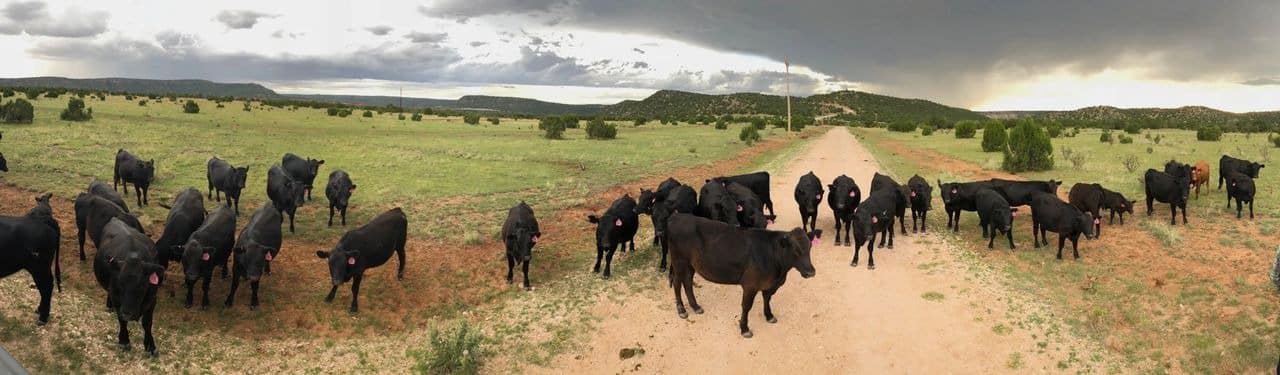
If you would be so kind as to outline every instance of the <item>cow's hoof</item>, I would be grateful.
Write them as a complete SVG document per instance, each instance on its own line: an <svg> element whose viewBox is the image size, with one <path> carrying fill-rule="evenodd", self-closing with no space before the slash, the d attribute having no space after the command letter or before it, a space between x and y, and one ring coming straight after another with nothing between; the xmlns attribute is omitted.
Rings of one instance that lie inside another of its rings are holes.
<svg viewBox="0 0 1280 375"><path fill-rule="evenodd" d="M147 353L153 358L158 357L158 352L156 348L149 348L151 349L147 349Z"/></svg>
<svg viewBox="0 0 1280 375"><path fill-rule="evenodd" d="M525 286L524 289L527 292L532 292L533 290L534 289L530 286Z"/></svg>
<svg viewBox="0 0 1280 375"><path fill-rule="evenodd" d="M250 311L256 311L259 309L259 305L250 305L249 308Z"/></svg>
<svg viewBox="0 0 1280 375"><path fill-rule="evenodd" d="M358 308L353 308L349 309L349 314L352 315L358 315Z"/></svg>
<svg viewBox="0 0 1280 375"><path fill-rule="evenodd" d="M607 280L611 278L611 275L607 273L603 275L602 274L602 278Z"/></svg>
<svg viewBox="0 0 1280 375"><path fill-rule="evenodd" d="M700 315L704 313L704 310L699 306L691 306L692 309L695 314L699 314Z"/></svg>
<svg viewBox="0 0 1280 375"><path fill-rule="evenodd" d="M189 309L193 307L194 305L191 303L185 303L184 306L184 308ZM110 308L108 308L108 311L110 311Z"/></svg>
<svg viewBox="0 0 1280 375"><path fill-rule="evenodd" d="M769 323L777 323L777 319L774 317L769 317L765 320Z"/></svg>
<svg viewBox="0 0 1280 375"><path fill-rule="evenodd" d="M850 247L853 245L850 242L846 241L843 246L846 247Z"/></svg>
<svg viewBox="0 0 1280 375"><path fill-rule="evenodd" d="M47 320L37 319L35 324L38 326L43 326L47 324L48 322Z"/></svg>
<svg viewBox="0 0 1280 375"><path fill-rule="evenodd" d="M208 304L204 304L199 307L200 311L207 311L209 308Z"/></svg>
<svg viewBox="0 0 1280 375"><path fill-rule="evenodd" d="M125 351L127 352L132 350L131 349L130 344L126 343L118 343L117 346L120 350Z"/></svg>
<svg viewBox="0 0 1280 375"><path fill-rule="evenodd" d="M858 262L856 261L852 261L849 265L856 268L858 266Z"/></svg>
<svg viewBox="0 0 1280 375"><path fill-rule="evenodd" d="M686 311L680 310L682 311L678 311L678 316L682 319L687 319L688 317L688 315Z"/></svg>
<svg viewBox="0 0 1280 375"><path fill-rule="evenodd" d="M891 244L890 244L886 247L889 249L893 249L895 247Z"/></svg>
<svg viewBox="0 0 1280 375"><path fill-rule="evenodd" d="M753 336L752 332L748 330L746 331L742 331L742 337L747 338L752 338Z"/></svg>
<svg viewBox="0 0 1280 375"><path fill-rule="evenodd" d="M874 270L875 268L876 267L872 264L869 264L868 267L869 270Z"/></svg>

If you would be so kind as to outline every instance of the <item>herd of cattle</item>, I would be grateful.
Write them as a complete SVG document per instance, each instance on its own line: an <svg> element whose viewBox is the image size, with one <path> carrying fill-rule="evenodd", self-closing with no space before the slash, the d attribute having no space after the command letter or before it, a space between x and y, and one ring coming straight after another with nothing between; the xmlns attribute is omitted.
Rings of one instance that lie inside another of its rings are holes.
<svg viewBox="0 0 1280 375"><path fill-rule="evenodd" d="M806 279L815 275L809 251L821 241L822 230L816 228L818 211L824 197L834 216L835 245L855 246L850 265L857 267L861 248L867 248L867 269L875 269L874 244L894 248L894 221L904 236L907 209L911 211L913 232L926 232L934 187L917 174L903 184L876 172L866 198L852 178L841 174L824 187L813 172L801 176L793 192L803 226L785 232L766 229L777 218L770 194L770 174L758 173L707 179L698 191L670 177L653 190L641 189L638 200L625 193L603 213L586 218L595 226L597 259L592 271L610 278L612 258L618 249L635 251L635 237L642 214L650 216L661 259L657 268L667 271L680 318L687 318L681 290L695 313L703 313L691 288L694 272L713 283L738 284L744 289L739 327L744 337L752 337L746 321L756 294L763 293L765 320L777 322L769 303L793 267ZM145 332L144 348L154 356L156 348L151 332L157 290L171 261L180 263L186 286L185 307L193 307L195 284L202 283L201 309L207 308L214 268L221 267L221 278L231 277L231 288L223 306L231 307L241 280L248 280L251 290L250 310L258 307L259 282L281 250L284 214L293 233L296 209L308 201L322 161L288 154L267 172L266 189L270 202L257 209L237 236L240 196L248 179L248 169L214 157L207 164L208 191L203 195L193 187L179 192L173 201L161 235L153 242L117 191L122 183L124 196L133 183L138 206L149 205L149 188L155 177L155 163L120 149L116 154L112 187L95 180L73 200L81 262L87 259L84 247L86 235L97 249L93 262L94 274L119 322L119 345L129 348L128 321L140 321ZM1098 184L1074 184L1065 203L1056 194L1061 181L1018 181L995 179L971 182L936 183L948 217L947 228L958 232L961 211L975 211L990 249L1001 233L1013 249L1012 222L1022 206L1030 206L1034 246L1048 245L1047 232L1058 233L1058 260L1068 238L1077 260L1079 235L1095 239L1101 232L1101 210L1109 210L1111 219L1133 213L1135 202ZM37 311L37 325L48 323L53 287L62 288L58 257L61 232L47 193L36 197L36 205L21 217L0 216L0 278L26 269L33 277L41 298ZM352 281L351 313L358 312L358 295L364 272L399 257L398 280L404 276L407 217L396 207L345 233L332 250L315 252L327 262L332 286L324 301L331 303L340 284ZM1154 201L1170 204L1173 225L1180 208L1185 225L1188 194L1208 182L1209 166L1203 160L1193 166L1170 161L1163 171L1147 170L1144 179L1148 216ZM515 264L522 264L524 289L530 289L528 270L532 249L542 236L532 208L522 201L510 210L501 231L508 263L507 282L513 282ZM1238 219L1244 202L1249 204L1251 219L1255 184L1262 164L1223 155L1219 164L1219 188L1227 184L1228 207L1235 199ZM330 209L328 226L337 212L345 227L348 202L357 187L345 171L333 170L325 190ZM208 213L205 199L221 201L224 194L227 201ZM0 155L0 172L8 169Z"/></svg>
<svg viewBox="0 0 1280 375"><path fill-rule="evenodd" d="M251 289L250 309L258 309L260 276L270 273L270 263L280 254L284 213L290 217L290 232L294 232L293 217L297 208L309 199L315 177L324 161L287 154L268 171L266 190L270 201L254 212L247 224L236 234L240 197L248 178L248 167L236 167L214 156L207 164L208 199L221 202L224 194L227 201L210 212L205 209L206 196L190 186L177 194L171 205L159 204L170 211L158 240L153 241L117 191L128 195L128 185L133 183L138 206L149 205L149 188L155 177L155 160L143 160L124 150L116 152L112 185L95 180L73 200L80 261L87 260L84 244L87 236L96 249L93 259L94 278L106 292L106 309L115 312L119 325L118 343L125 349L129 347L128 321L140 321L144 330L144 347L148 353L157 354L151 330L157 292L170 262L179 262L186 285L185 307L193 307L195 284L202 283L201 310L210 306L209 290L215 268L221 267L221 279L231 278L231 287L223 306L232 307L241 280L247 280ZM58 257L61 231L50 204L50 192L36 197L36 206L20 217L0 216L0 278L24 269L31 273L41 298L37 311L37 326L48 323L53 287L61 288L61 272ZM369 223L345 233L331 251L317 251L315 255L327 261L332 285L325 302L332 301L340 284L352 281L351 313L358 312L358 294L364 271L385 264L394 253L399 257L398 278L403 278L408 220L403 212L396 207L373 218ZM330 209L328 225L332 226L335 213L339 213L345 227L348 202L357 187L345 171L333 170L325 190Z"/></svg>

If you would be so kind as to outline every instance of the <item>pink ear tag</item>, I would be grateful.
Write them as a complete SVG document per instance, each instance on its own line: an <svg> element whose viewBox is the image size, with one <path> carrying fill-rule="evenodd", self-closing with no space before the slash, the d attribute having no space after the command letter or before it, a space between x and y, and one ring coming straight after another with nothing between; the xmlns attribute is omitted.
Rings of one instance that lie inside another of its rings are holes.
<svg viewBox="0 0 1280 375"><path fill-rule="evenodd" d="M767 225L773 225L774 223L774 221L772 220L767 220Z"/></svg>
<svg viewBox="0 0 1280 375"><path fill-rule="evenodd" d="M873 225L875 223L878 223L878 217L873 216L871 221L872 221Z"/></svg>
<svg viewBox="0 0 1280 375"><path fill-rule="evenodd" d="M738 212L742 212L743 211L743 207L741 205L737 205L736 207L736 211Z"/></svg>
<svg viewBox="0 0 1280 375"><path fill-rule="evenodd" d="M816 237L812 239L811 240L811 246L820 246L821 244L821 239L820 237Z"/></svg>
<svg viewBox="0 0 1280 375"><path fill-rule="evenodd" d="M151 285L159 285L160 280L159 279L158 275L155 273L151 273L148 280Z"/></svg>
<svg viewBox="0 0 1280 375"><path fill-rule="evenodd" d="M201 259L204 261L209 261L210 259L210 255L207 253L203 253Z"/></svg>
<svg viewBox="0 0 1280 375"><path fill-rule="evenodd" d="M273 259L273 257L270 252L266 252L265 255L265 260L270 261L274 260Z"/></svg>
<svg viewBox="0 0 1280 375"><path fill-rule="evenodd" d="M912 197L916 197L916 192L912 191L911 193L910 191L910 196Z"/></svg>
<svg viewBox="0 0 1280 375"><path fill-rule="evenodd" d="M1017 211L1011 211L1011 217L1016 217L1017 215Z"/></svg>
<svg viewBox="0 0 1280 375"><path fill-rule="evenodd" d="M531 242L536 244L538 242L539 238L540 237L536 235L531 237Z"/></svg>
<svg viewBox="0 0 1280 375"><path fill-rule="evenodd" d="M350 265L355 265L356 261L357 260L353 257L349 257L347 261L347 264Z"/></svg>
<svg viewBox="0 0 1280 375"><path fill-rule="evenodd" d="M623 223L621 219L616 219L615 222L615 226L620 227L624 224Z"/></svg>
<svg viewBox="0 0 1280 375"><path fill-rule="evenodd" d="M953 189L952 188L951 193L954 194L958 193L958 189Z"/></svg>
<svg viewBox="0 0 1280 375"><path fill-rule="evenodd" d="M848 195L848 196L852 198L853 197L855 197L856 193L854 191L850 191Z"/></svg>
<svg viewBox="0 0 1280 375"><path fill-rule="evenodd" d="M821 200L822 198L822 194L816 194L815 197L816 199Z"/></svg>
<svg viewBox="0 0 1280 375"><path fill-rule="evenodd" d="M1096 218L1093 221L1094 224L1096 225L1100 224L1100 219Z"/></svg>

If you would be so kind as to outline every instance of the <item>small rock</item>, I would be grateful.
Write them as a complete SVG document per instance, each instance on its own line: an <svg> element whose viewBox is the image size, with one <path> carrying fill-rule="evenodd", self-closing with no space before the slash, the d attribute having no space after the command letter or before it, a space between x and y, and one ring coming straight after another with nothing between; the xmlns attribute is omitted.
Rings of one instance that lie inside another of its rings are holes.
<svg viewBox="0 0 1280 375"><path fill-rule="evenodd" d="M644 354L645 350L642 348L636 347L638 348L627 348L621 349L619 354L619 358L623 360L629 359Z"/></svg>

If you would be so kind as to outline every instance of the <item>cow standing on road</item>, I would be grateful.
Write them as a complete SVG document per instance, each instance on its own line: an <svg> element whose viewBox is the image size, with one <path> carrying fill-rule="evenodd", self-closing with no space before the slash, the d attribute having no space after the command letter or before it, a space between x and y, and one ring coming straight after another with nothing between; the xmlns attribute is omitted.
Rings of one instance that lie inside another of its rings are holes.
<svg viewBox="0 0 1280 375"><path fill-rule="evenodd" d="M803 230L809 230L816 229L816 223L819 207L825 192L822 186L820 179L811 171L800 177L794 190L794 198L798 206ZM838 234L839 230L837 229L837 244L839 243ZM839 224L837 221L837 228Z"/></svg>
<svg viewBox="0 0 1280 375"><path fill-rule="evenodd" d="M757 172L748 174L725 177L718 177L713 179L727 185L733 181L748 188L760 199L762 203L768 210L770 215L777 215L774 211L770 193L770 175L766 172Z"/></svg>
<svg viewBox="0 0 1280 375"><path fill-rule="evenodd" d="M346 281L352 281L352 300L349 311L353 314L358 313L358 294L365 271L385 264L393 254L397 255L399 262L397 273L397 280L403 280L405 265L405 249L408 222L404 212L398 207L382 213L363 226L347 232L331 251L316 251L317 257L327 260L332 286L324 302L332 302L336 295L337 288Z"/></svg>
<svg viewBox="0 0 1280 375"><path fill-rule="evenodd" d="M858 206L855 212L853 221L854 229L855 251L850 266L858 267L860 250L865 243L868 253L868 269L874 270L875 266L873 253L877 234L881 235L881 241L880 246L884 246L887 238L889 250L893 248L894 231L893 226L897 197L897 193L890 190L879 190L870 194L868 198Z"/></svg>
<svg viewBox="0 0 1280 375"><path fill-rule="evenodd" d="M596 239L597 259L592 272L599 273L602 258L605 262L605 268L602 276L607 279L611 277L611 264L614 253L621 247L625 252L628 242L634 253L634 236L638 227L638 216L635 212L636 203L628 194L614 201L610 208L601 215L588 215L588 222L596 225L595 235ZM721 185L718 183L709 183L709 185Z"/></svg>
<svg viewBox="0 0 1280 375"><path fill-rule="evenodd" d="M927 231L927 213L931 208L932 188L925 179L917 175L913 175L908 181L907 185L909 192L909 197L912 216L913 227L912 232L916 232L917 218L919 222L919 232L923 233Z"/></svg>
<svg viewBox="0 0 1280 375"><path fill-rule="evenodd" d="M835 243L836 247L841 244L841 234L843 234L844 246L849 247L853 242L851 235L854 224L854 215L861 201L862 195L860 190L854 180L845 175L841 175L833 180L828 186L829 192L827 198L828 204L834 215ZM816 229L816 219L812 226L803 229L812 231Z"/></svg>
<svg viewBox="0 0 1280 375"><path fill-rule="evenodd" d="M905 215L910 206L909 193L906 188L887 175L882 175L877 172L873 176L870 189L872 194L880 190L884 190L892 192L894 196L894 204L893 215L897 218L902 235L907 235L905 228Z"/></svg>

